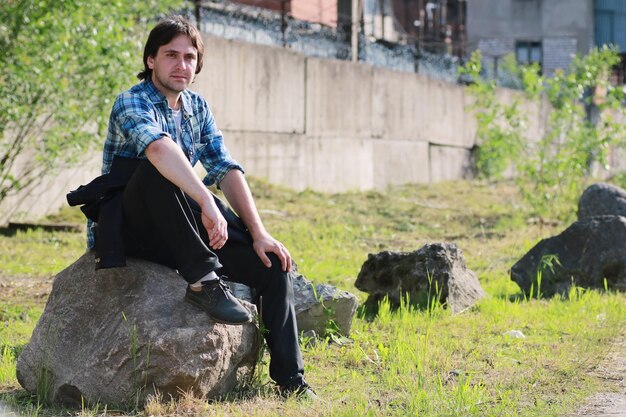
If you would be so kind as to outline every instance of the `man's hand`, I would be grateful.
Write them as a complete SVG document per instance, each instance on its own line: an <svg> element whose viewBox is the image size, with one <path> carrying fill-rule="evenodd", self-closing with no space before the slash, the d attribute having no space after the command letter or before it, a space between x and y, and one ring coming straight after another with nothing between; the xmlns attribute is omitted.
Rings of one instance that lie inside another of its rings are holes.
<svg viewBox="0 0 626 417"><path fill-rule="evenodd" d="M211 197L211 201L203 205L202 206L202 222L208 234L210 247L214 249L221 249L228 239L227 222L215 204Z"/></svg>
<svg viewBox="0 0 626 417"><path fill-rule="evenodd" d="M282 243L275 239L267 232L262 223L247 183L241 171L233 169L226 174L220 183L220 187L236 213L242 218L248 229L253 239L253 249L266 267L270 268L272 264L266 253L272 253L276 254L281 263L282 270L288 273L291 269L292 261L289 252Z"/></svg>
<svg viewBox="0 0 626 417"><path fill-rule="evenodd" d="M258 237L254 239L253 248L265 266L269 268L273 265L266 253L273 253L277 255L281 263L282 270L288 273L291 269L291 256L289 252L282 243L275 239L267 233L263 233Z"/></svg>

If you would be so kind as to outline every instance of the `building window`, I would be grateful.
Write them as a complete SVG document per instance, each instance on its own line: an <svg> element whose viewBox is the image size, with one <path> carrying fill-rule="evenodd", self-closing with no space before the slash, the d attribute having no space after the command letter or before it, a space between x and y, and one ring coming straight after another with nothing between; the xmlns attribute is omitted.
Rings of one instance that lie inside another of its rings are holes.
<svg viewBox="0 0 626 417"><path fill-rule="evenodd" d="M531 41L516 41L516 58L519 64L528 65L534 63L538 63L541 69L542 59L542 49L541 42Z"/></svg>
<svg viewBox="0 0 626 417"><path fill-rule="evenodd" d="M626 53L620 53L620 62L612 68L611 81L613 85L626 85Z"/></svg>

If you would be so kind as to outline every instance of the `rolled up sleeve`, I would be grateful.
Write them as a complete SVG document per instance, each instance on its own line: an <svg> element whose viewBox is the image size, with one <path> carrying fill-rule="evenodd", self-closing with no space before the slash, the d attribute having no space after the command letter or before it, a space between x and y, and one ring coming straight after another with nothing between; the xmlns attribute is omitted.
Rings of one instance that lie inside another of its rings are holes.
<svg viewBox="0 0 626 417"><path fill-rule="evenodd" d="M237 169L244 173L243 167L232 158L224 143L224 138L221 131L217 127L213 115L206 105L203 110L204 116L204 122L202 126L201 137L201 147L199 151L200 160L207 173L203 181L205 185L219 184L227 173L233 169Z"/></svg>
<svg viewBox="0 0 626 417"><path fill-rule="evenodd" d="M125 138L125 153L130 153L130 148L135 153L134 157L142 157L148 145L164 136L171 136L156 118L154 107L149 101L137 96L127 97L119 96L114 106L114 112L116 116L116 124L120 131L121 136Z"/></svg>

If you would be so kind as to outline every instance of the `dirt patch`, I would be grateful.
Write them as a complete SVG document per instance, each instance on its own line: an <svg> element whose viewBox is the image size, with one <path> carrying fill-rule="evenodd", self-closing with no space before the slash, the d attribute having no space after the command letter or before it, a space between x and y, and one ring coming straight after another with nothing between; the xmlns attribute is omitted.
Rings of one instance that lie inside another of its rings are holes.
<svg viewBox="0 0 626 417"><path fill-rule="evenodd" d="M44 305L51 290L52 284L54 277L8 277L0 275L0 300L10 300L11 304L21 305L25 304L30 305Z"/></svg>
<svg viewBox="0 0 626 417"><path fill-rule="evenodd" d="M592 374L604 381L605 391L599 393L589 398L584 406L579 409L576 413L568 415L568 417L581 417L585 416L602 417L626 417L626 330L622 329L620 336L615 340L609 353L596 369L593 370Z"/></svg>

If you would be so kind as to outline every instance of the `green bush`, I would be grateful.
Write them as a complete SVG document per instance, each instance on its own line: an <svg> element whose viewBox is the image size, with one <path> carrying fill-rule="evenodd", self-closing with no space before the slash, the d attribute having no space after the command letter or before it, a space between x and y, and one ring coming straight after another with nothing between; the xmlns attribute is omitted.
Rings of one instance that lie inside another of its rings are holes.
<svg viewBox="0 0 626 417"><path fill-rule="evenodd" d="M508 69L516 75L524 93L509 103L503 103L498 99L496 82L481 78L481 55L479 51L473 54L469 62L460 70L474 81L468 88L475 101L472 107L478 123L477 135L480 140L476 163L479 175L490 178L499 177L509 167L515 171L517 184L522 195L535 213L542 217L570 217L571 211L554 213L554 202L566 203L560 207L571 207L594 174L594 166L609 169L608 149L624 147L624 128L619 119L623 116L623 90L613 87L609 81L610 69L620 61L617 52L609 47L595 49L584 57L575 57L567 71L558 70L550 77L540 75L538 65L524 67L508 65ZM549 112L543 137L537 138L528 137L528 118L520 108L523 100L540 105L542 100L549 102Z"/></svg>

